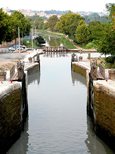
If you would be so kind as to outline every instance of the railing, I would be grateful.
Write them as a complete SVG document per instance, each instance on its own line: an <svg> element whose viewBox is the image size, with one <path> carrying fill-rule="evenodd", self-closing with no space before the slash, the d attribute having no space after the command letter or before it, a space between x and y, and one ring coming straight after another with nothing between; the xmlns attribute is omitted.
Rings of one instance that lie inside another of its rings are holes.
<svg viewBox="0 0 115 154"><path fill-rule="evenodd" d="M104 66L100 63L99 64L99 71L98 68L96 65L97 65L97 61L94 59L92 60L90 60L90 73L93 80L100 80L98 79L103 80L105 79L105 70Z"/></svg>
<svg viewBox="0 0 115 154"><path fill-rule="evenodd" d="M2 81L6 80L6 72L2 71L0 73L0 81Z"/></svg>
<svg viewBox="0 0 115 154"><path fill-rule="evenodd" d="M104 80L105 78L105 68L100 62L99 65L99 72L102 76Z"/></svg>
<svg viewBox="0 0 115 154"><path fill-rule="evenodd" d="M63 46L56 47L54 46L48 46L44 47L43 51L48 52L48 51L52 52L57 51L58 52L63 51L67 51L67 48Z"/></svg>
<svg viewBox="0 0 115 154"><path fill-rule="evenodd" d="M78 60L78 59L77 55L73 53L72 55L71 62L77 62Z"/></svg>
<svg viewBox="0 0 115 154"><path fill-rule="evenodd" d="M15 65L13 65L10 70L10 80L12 80L15 73Z"/></svg>

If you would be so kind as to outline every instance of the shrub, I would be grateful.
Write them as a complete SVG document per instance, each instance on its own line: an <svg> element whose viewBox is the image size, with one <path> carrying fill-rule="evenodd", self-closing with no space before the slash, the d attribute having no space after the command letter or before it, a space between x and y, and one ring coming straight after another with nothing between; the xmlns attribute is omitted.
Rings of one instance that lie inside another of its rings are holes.
<svg viewBox="0 0 115 154"><path fill-rule="evenodd" d="M87 49L91 49L96 48L96 45L92 42L88 43L85 47Z"/></svg>
<svg viewBox="0 0 115 154"><path fill-rule="evenodd" d="M115 61L115 56L110 56L105 58L106 63L111 63L112 65Z"/></svg>
<svg viewBox="0 0 115 154"><path fill-rule="evenodd" d="M42 36L38 36L40 37L37 37L34 39L36 43L37 42L40 44L46 43L43 37Z"/></svg>

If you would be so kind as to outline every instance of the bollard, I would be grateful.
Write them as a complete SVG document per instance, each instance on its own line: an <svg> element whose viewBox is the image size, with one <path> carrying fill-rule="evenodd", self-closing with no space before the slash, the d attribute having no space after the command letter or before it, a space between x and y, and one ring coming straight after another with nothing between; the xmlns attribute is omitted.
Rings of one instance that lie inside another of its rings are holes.
<svg viewBox="0 0 115 154"><path fill-rule="evenodd" d="M24 65L20 62L19 61L18 72L18 80L22 80L24 72Z"/></svg>
<svg viewBox="0 0 115 154"><path fill-rule="evenodd" d="M30 56L28 59L30 63L32 62L32 58Z"/></svg>
<svg viewBox="0 0 115 154"><path fill-rule="evenodd" d="M88 59L90 59L91 58L91 54L89 52L88 54Z"/></svg>
<svg viewBox="0 0 115 154"><path fill-rule="evenodd" d="M82 61L83 59L83 57L81 55L79 58L79 61Z"/></svg>
<svg viewBox="0 0 115 154"><path fill-rule="evenodd" d="M109 69L109 79L115 79L115 69L111 69L110 71Z"/></svg>

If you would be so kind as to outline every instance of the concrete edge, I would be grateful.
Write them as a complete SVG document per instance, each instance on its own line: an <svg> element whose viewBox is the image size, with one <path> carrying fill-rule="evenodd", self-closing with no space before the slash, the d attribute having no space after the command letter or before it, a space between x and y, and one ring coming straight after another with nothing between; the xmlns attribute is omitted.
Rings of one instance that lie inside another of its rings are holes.
<svg viewBox="0 0 115 154"><path fill-rule="evenodd" d="M12 92L13 91L17 89L20 89L22 87L21 82L14 82L12 83L7 85L1 88L0 93L0 99L7 94Z"/></svg>

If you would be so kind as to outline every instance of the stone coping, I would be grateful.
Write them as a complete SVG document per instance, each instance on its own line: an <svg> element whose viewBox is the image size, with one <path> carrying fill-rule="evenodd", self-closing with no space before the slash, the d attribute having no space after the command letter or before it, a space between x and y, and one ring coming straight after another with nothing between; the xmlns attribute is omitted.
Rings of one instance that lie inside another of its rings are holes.
<svg viewBox="0 0 115 154"><path fill-rule="evenodd" d="M89 61L76 62L72 62L72 64L74 64L83 68L87 70L90 70L90 61L88 60Z"/></svg>
<svg viewBox="0 0 115 154"><path fill-rule="evenodd" d="M108 93L114 97L115 97L115 80L107 79L109 80L99 80L93 81L93 85L99 89L103 89L104 91Z"/></svg>
<svg viewBox="0 0 115 154"><path fill-rule="evenodd" d="M20 89L22 85L21 86L21 82L12 82L12 83L9 81L4 81L6 82L1 82L0 85L0 99L4 96L13 91L17 89Z"/></svg>

